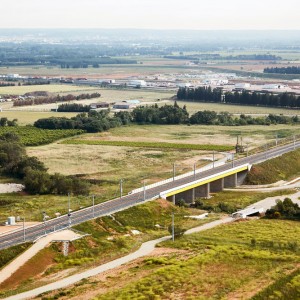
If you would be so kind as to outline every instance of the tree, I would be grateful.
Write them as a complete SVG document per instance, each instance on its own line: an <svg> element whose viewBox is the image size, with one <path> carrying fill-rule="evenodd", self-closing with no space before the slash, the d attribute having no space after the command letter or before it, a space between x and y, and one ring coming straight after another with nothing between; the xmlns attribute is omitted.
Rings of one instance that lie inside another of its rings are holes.
<svg viewBox="0 0 300 300"><path fill-rule="evenodd" d="M30 193L33 194L49 194L52 189L52 181L50 175L43 171L29 170L26 174L24 178L25 190Z"/></svg>

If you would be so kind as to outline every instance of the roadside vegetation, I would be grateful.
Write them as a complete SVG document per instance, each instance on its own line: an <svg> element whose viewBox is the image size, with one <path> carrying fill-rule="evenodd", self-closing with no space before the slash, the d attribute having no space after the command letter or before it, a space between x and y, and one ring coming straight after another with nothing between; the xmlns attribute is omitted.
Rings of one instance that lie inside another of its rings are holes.
<svg viewBox="0 0 300 300"><path fill-rule="evenodd" d="M211 198L207 199L201 198L196 200L193 206L200 209L209 211L217 213L221 212L230 214L239 210L243 209L248 206L254 203L269 197L287 195L295 192L291 190L279 190L281 191L265 192L254 192L228 191L224 191L214 194Z"/></svg>
<svg viewBox="0 0 300 300"><path fill-rule="evenodd" d="M251 185L268 184L276 182L280 180L287 180L294 177L299 176L300 172L300 149L293 151L283 155L266 161L256 165L253 165L251 169L246 178L245 183Z"/></svg>
<svg viewBox="0 0 300 300"><path fill-rule="evenodd" d="M4 249L0 250L0 269L2 268L15 258L20 254L26 250L30 247L31 243L24 243L24 244L13 246L7 249Z"/></svg>
<svg viewBox="0 0 300 300"><path fill-rule="evenodd" d="M202 213L198 210L181 207L177 207L170 203L164 200L156 200L133 207L106 217L98 218L76 226L74 228L90 235L72 242L69 248L69 254L66 258L62 253L62 243L53 244L48 248L43 250L25 264L22 270L16 272L13 277L2 283L1 288L2 292L0 294L2 297L45 284L45 281L50 280L55 275L61 272L61 276L65 276L71 272L78 271L84 269L93 267L124 255L135 250L145 241L167 235L169 235L168 228L171 223L171 213L175 212L176 227L185 230L197 226L216 219L218 215L213 215L203 220L196 220L185 216ZM47 264L40 269L40 273L36 273L33 263L39 265L43 258L48 256ZM43 280L27 280L31 274ZM25 278L21 272L26 274Z"/></svg>
<svg viewBox="0 0 300 300"><path fill-rule="evenodd" d="M298 204L293 202L290 198L286 198L282 201L280 200L276 202L276 205L266 211L266 217L269 218L273 218L277 219L282 218L294 220L300 220L300 208Z"/></svg>
<svg viewBox="0 0 300 300"><path fill-rule="evenodd" d="M134 264L113 273L106 277L93 277L82 281L68 288L43 295L45 299L54 299L60 295L62 299L76 299L76 297L92 297L99 300L122 299L176 299L201 299L205 300L220 299L249 299L268 286L268 292L255 299L279 299L277 291L282 292L289 300L287 292L291 291L291 295L298 295L299 291L297 282L299 273L298 268L300 261L299 246L297 242L300 231L300 226L298 222L278 220L262 220L247 220L219 226L212 229L189 235L185 235L175 240L164 242L159 245L163 254L159 256L151 255ZM174 252L166 251L172 248ZM279 280L286 277L285 281ZM275 297L266 298L271 295Z"/></svg>

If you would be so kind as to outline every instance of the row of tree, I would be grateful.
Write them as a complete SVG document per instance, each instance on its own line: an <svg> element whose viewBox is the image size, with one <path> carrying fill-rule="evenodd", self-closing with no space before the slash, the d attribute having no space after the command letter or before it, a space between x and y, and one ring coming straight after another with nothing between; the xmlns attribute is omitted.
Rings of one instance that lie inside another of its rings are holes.
<svg viewBox="0 0 300 300"><path fill-rule="evenodd" d="M32 194L47 194L51 193L56 194L65 194L72 193L78 195L82 194L84 195L89 193L89 187L88 183L75 177L67 177L57 173L53 175L48 174L46 166L35 157L30 157L26 155L25 148L21 143L19 137L11 132L0 136L0 172L6 175L19 178L24 180L25 188L26 191Z"/></svg>
<svg viewBox="0 0 300 300"><path fill-rule="evenodd" d="M90 94L89 93L77 95L70 94L62 96L58 95L53 97L48 96L44 97L30 98L19 100L14 100L13 105L14 106L27 106L45 104L60 102L66 102L85 99L90 99L97 98L101 97L101 94L97 92Z"/></svg>
<svg viewBox="0 0 300 300"><path fill-rule="evenodd" d="M59 105L57 109L58 112L89 112L91 108L90 105L86 105L74 103L65 103L60 105Z"/></svg>
<svg viewBox="0 0 300 300"><path fill-rule="evenodd" d="M195 112L190 118L186 108L187 107L179 107L175 100L174 106L166 105L159 107L157 105L149 106L142 106L135 108L132 112L122 111L116 113L111 118L109 110L98 111L90 111L87 113L81 113L71 119L65 118L58 118L54 117L37 120L34 124L35 127L46 129L81 129L90 132L99 132L107 130L114 127L125 125L132 123L145 124L192 124L215 125L235 126L248 125L292 124L298 123L299 119L298 116L289 117L287 116L270 114L267 116L258 117L254 118L243 114L239 116L234 116L227 112L216 113L216 112L207 110Z"/></svg>
<svg viewBox="0 0 300 300"><path fill-rule="evenodd" d="M80 129L84 130L88 132L100 132L108 130L111 128L117 127L123 125L122 119L116 116L110 117L108 110L96 112L98 111L90 111L87 113L81 113L76 116L69 119L64 117L60 118L55 117L40 119L35 122L33 126L44 129Z"/></svg>
<svg viewBox="0 0 300 300"><path fill-rule="evenodd" d="M212 89L209 85L209 87L188 88L180 88L177 93L177 99L182 100L190 100L202 102L214 102L219 103L223 102L235 104L251 105L268 106L279 107L300 108L300 97L292 93L285 93L275 94L267 92L260 93L260 92L237 91L233 92L225 92L224 95L220 88L216 88Z"/></svg>
<svg viewBox="0 0 300 300"><path fill-rule="evenodd" d="M287 67L274 67L266 68L264 69L264 73L268 73L285 74L300 74L300 67L296 66L291 66Z"/></svg>

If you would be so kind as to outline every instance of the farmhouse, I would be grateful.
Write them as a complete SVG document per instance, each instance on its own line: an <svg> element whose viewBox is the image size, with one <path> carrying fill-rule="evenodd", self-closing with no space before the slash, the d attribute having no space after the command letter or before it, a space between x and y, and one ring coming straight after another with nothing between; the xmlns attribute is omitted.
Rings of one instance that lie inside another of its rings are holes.
<svg viewBox="0 0 300 300"><path fill-rule="evenodd" d="M109 108L109 103L105 102L100 102L98 103L94 103L90 104L90 108L92 109L105 108Z"/></svg>

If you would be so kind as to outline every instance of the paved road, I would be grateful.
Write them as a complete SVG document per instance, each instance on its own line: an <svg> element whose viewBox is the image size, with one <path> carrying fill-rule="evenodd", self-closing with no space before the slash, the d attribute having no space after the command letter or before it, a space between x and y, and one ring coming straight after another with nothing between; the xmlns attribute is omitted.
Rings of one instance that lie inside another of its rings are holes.
<svg viewBox="0 0 300 300"><path fill-rule="evenodd" d="M256 154L251 156L236 160L232 163L230 162L221 166L214 168L198 174L189 176L161 185L146 190L145 197L143 192L134 193L129 195L90 207L73 212L72 213L70 218L66 215L59 217L25 229L25 237L26 241L32 241L45 234L66 228L72 225L78 224L94 218L110 214L144 202L147 200L155 198L162 192L194 181L223 171L230 170L234 165L234 167L248 163L253 164L284 154L300 147L300 143L298 140L297 142L279 147L273 148L265 152ZM24 234L23 230L0 236L0 249L7 248L20 243L24 242Z"/></svg>
<svg viewBox="0 0 300 300"><path fill-rule="evenodd" d="M143 243L140 248L136 251L132 253L120 258L86 271L81 273L70 276L56 282L19 294L6 298L4 300L21 300L29 298L34 297L42 293L59 289L64 288L81 280L85 278L91 277L120 266L136 259L147 255L151 253L154 249L157 244L163 241L169 240L172 236L166 236L161 238ZM292 195L275 197L270 197L253 204L248 207L264 207L265 210L272 207L277 199L281 199L282 200L286 197L288 197L292 199L294 203L300 203L299 197L300 195L300 191ZM184 234L191 234L199 232L213 228L220 225L229 223L235 220L235 219L231 217L227 217L222 219L213 221L191 229L187 230Z"/></svg>

